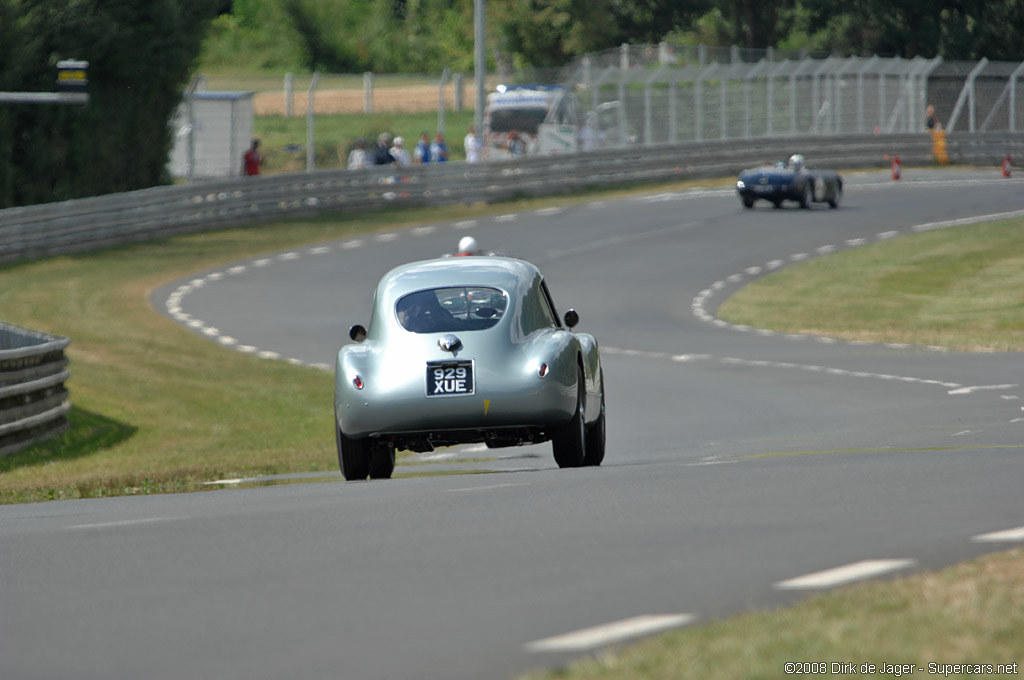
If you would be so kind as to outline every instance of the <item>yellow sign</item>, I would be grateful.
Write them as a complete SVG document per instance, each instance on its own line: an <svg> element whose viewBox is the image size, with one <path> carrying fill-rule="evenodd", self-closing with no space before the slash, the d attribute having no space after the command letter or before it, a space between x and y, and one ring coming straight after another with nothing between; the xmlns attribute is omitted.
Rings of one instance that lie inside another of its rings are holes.
<svg viewBox="0 0 1024 680"><path fill-rule="evenodd" d="M946 145L946 130L934 130L931 132L933 141L932 153L939 164L949 164L949 160Z"/></svg>

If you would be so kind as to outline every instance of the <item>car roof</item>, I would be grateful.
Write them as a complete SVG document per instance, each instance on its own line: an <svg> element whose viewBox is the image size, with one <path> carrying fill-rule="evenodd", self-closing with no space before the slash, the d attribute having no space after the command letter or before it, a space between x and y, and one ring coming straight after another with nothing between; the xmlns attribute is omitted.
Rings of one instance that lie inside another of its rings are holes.
<svg viewBox="0 0 1024 680"><path fill-rule="evenodd" d="M538 268L525 260L493 256L469 256L465 257L449 257L410 263L394 268L382 277L377 292L377 300L381 302L396 300L406 294L424 289L460 286L486 286L500 288L510 293L530 285L540 274Z"/></svg>

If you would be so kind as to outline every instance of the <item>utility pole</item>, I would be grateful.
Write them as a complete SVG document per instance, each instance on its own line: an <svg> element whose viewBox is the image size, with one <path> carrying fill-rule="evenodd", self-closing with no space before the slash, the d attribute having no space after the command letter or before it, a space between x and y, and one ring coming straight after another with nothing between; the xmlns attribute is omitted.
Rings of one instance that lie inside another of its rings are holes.
<svg viewBox="0 0 1024 680"><path fill-rule="evenodd" d="M474 0L474 12L475 82L476 95L475 100L475 120L476 133L482 140L483 130L483 117L486 95L486 77L485 14L485 0Z"/></svg>

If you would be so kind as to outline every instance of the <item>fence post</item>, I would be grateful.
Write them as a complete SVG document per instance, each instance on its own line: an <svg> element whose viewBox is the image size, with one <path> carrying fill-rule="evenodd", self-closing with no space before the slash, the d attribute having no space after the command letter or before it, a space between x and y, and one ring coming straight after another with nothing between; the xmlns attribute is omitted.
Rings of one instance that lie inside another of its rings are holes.
<svg viewBox="0 0 1024 680"><path fill-rule="evenodd" d="M194 178L196 161L196 151L195 134L196 122L193 101L194 95L201 81L201 76L197 74L190 83L185 95L185 100L187 111L188 140L187 159L187 180L191 182Z"/></svg>
<svg viewBox="0 0 1024 680"><path fill-rule="evenodd" d="M450 69L446 66L442 72L440 83L438 89L438 123L437 132L445 133L445 103L444 90L450 77Z"/></svg>
<svg viewBox="0 0 1024 680"><path fill-rule="evenodd" d="M453 76L453 85L454 111L457 113L462 113L464 106L464 78L462 74L458 73Z"/></svg>
<svg viewBox="0 0 1024 680"><path fill-rule="evenodd" d="M363 76L364 92L364 104L363 108L365 114L373 113L373 72L364 72Z"/></svg>
<svg viewBox="0 0 1024 680"><path fill-rule="evenodd" d="M285 115L286 118L291 118L293 114L294 76L292 73L286 73L284 79L284 93Z"/></svg>
<svg viewBox="0 0 1024 680"><path fill-rule="evenodd" d="M313 172L315 169L315 141L314 130L315 108L315 91L317 87L319 78L319 73L317 70L313 75L308 94L307 123L307 157L306 168L307 172Z"/></svg>

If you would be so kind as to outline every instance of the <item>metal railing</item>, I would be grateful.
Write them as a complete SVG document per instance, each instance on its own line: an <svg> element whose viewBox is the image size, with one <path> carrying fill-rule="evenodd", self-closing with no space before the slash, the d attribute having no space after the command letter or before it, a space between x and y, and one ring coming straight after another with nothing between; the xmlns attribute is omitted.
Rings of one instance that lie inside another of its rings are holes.
<svg viewBox="0 0 1024 680"><path fill-rule="evenodd" d="M537 196L573 192L588 188L692 178L726 177L766 160L782 160L795 152L803 153L814 167L847 169L885 167L891 155L899 155L904 167L936 163L932 138L924 133L909 135L851 135L814 137L781 137L650 146L636 145L622 149L471 164L454 162L399 169L338 170L246 177L184 184L64 202L0 210L0 264L51 256L254 222L307 217L329 212L368 211L392 206L432 206L463 203L496 202L523 195ZM948 134L945 147L949 162L998 167L1005 157L1024 153L1024 134L993 133Z"/></svg>
<svg viewBox="0 0 1024 680"><path fill-rule="evenodd" d="M39 442L61 434L68 428L67 415L70 405L64 383L69 378L68 363L63 351L69 344L69 339L23 328L0 322L0 456L7 455L30 447Z"/></svg>

